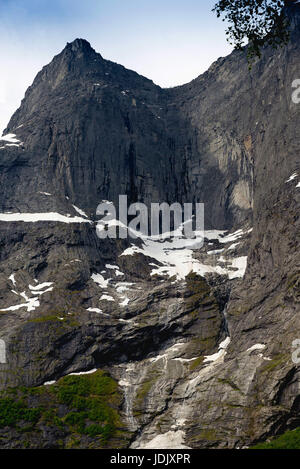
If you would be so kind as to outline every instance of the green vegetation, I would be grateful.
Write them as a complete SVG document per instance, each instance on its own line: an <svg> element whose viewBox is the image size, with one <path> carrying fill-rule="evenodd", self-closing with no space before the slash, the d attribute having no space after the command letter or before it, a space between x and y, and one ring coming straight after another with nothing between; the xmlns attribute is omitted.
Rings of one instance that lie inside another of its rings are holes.
<svg viewBox="0 0 300 469"><path fill-rule="evenodd" d="M0 399L0 429L7 426L16 427L17 423L21 421L29 423L36 423L40 416L40 408L31 409L22 401L16 401L13 399L8 397Z"/></svg>
<svg viewBox="0 0 300 469"><path fill-rule="evenodd" d="M40 316L29 320L28 322L33 322L37 323L42 322L54 321L58 322L59 320L58 316L54 315L47 315L43 316Z"/></svg>
<svg viewBox="0 0 300 469"><path fill-rule="evenodd" d="M155 381L154 378L152 381L152 379L148 381L147 381L142 384L141 385L137 393L136 398L137 403L142 404L147 395L150 391Z"/></svg>
<svg viewBox="0 0 300 469"><path fill-rule="evenodd" d="M217 439L217 434L215 430L213 429L207 429L209 428L202 430L199 435L199 439L201 440L212 441L216 441Z"/></svg>
<svg viewBox="0 0 300 469"><path fill-rule="evenodd" d="M277 438L269 442L260 443L252 447L251 449L300 449L300 427L294 430L288 431Z"/></svg>
<svg viewBox="0 0 300 469"><path fill-rule="evenodd" d="M160 373L154 366L149 372L147 377L146 379L139 387L134 400L134 412L135 416L136 416L140 415L140 411L143 406L145 400L147 396L158 379L159 379Z"/></svg>
<svg viewBox="0 0 300 469"><path fill-rule="evenodd" d="M205 357L201 356L197 358L190 364L189 369L191 372L195 370L200 366L202 365L204 358Z"/></svg>
<svg viewBox="0 0 300 469"><path fill-rule="evenodd" d="M297 0L241 0L237 1L227 0L219 0L212 11L215 11L218 17L224 16L223 21L227 21L229 25L226 31L228 42L233 45L236 49L241 50L246 40L249 41L248 53L248 61L256 57L261 57L261 49L268 45L274 48L286 45L290 39L289 30L289 23L287 18L283 13L283 6L294 4Z"/></svg>
<svg viewBox="0 0 300 469"><path fill-rule="evenodd" d="M86 434L94 437L99 435L104 442L113 434L119 422L119 418L117 410L111 406L117 405L119 400L117 390L117 383L105 373L101 371L91 375L68 376L60 380L59 383L53 386L53 391L60 403L66 405L71 411L64 417L63 422L67 424L80 434Z"/></svg>
<svg viewBox="0 0 300 469"><path fill-rule="evenodd" d="M281 353L283 354L278 354L273 357L266 365L264 365L261 371L264 373L265 372L269 372L280 366L285 363L288 362L289 358L289 354L285 354Z"/></svg>
<svg viewBox="0 0 300 469"><path fill-rule="evenodd" d="M298 291L300 290L300 282L299 280L300 276L300 272L298 271L297 273L287 278L288 285L287 286L288 290L293 290L294 288L297 292Z"/></svg>
<svg viewBox="0 0 300 469"><path fill-rule="evenodd" d="M238 392L242 393L242 392L236 384L231 380L230 379L226 379L218 378L218 381L223 384L225 384L229 386L234 390Z"/></svg>
<svg viewBox="0 0 300 469"><path fill-rule="evenodd" d="M70 314L66 316L64 312L60 311L45 315L41 315L37 317L28 320L29 323L46 323L48 322L55 325L61 329L62 330L67 327L77 327L81 324L76 320L76 316L74 314ZM63 320L59 319L63 317Z"/></svg>
<svg viewBox="0 0 300 469"><path fill-rule="evenodd" d="M190 273L186 278L187 286L187 290L191 292L191 296L186 299L186 304L189 309L193 315L200 314L199 310L200 306L207 306L212 305L213 308L218 308L214 297L210 295L210 288L205 279L194 273Z"/></svg>
<svg viewBox="0 0 300 469"><path fill-rule="evenodd" d="M8 389L0 394L0 429L14 428L21 433L29 431L39 434L41 425L60 430L68 441L67 447L79 446L81 437L96 438L96 447L105 447L111 438L117 435L121 438L126 436L121 430L122 424L118 410L120 406L121 400L117 383L106 372L100 370L90 375L70 375L63 378L53 385L34 388L21 387ZM63 441L56 445L63 448Z"/></svg>

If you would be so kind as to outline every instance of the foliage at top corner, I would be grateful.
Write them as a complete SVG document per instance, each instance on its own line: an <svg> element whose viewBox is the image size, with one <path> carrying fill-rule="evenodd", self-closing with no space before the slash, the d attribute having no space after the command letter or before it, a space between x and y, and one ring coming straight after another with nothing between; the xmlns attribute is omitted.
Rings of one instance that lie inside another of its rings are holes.
<svg viewBox="0 0 300 469"><path fill-rule="evenodd" d="M227 21L228 25L226 32L228 42L240 51L248 40L249 45L247 51L248 62L251 63L256 57L261 58L261 50L264 46L268 45L275 48L287 44L290 36L289 31L289 23L283 9L287 6L292 5L297 0L220 0L215 5L213 10L219 17L223 16L223 21Z"/></svg>

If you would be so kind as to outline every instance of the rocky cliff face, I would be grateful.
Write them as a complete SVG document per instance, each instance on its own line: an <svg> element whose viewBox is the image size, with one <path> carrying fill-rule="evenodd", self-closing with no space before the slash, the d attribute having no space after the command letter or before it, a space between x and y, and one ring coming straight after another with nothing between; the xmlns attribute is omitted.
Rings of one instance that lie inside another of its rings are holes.
<svg viewBox="0 0 300 469"><path fill-rule="evenodd" d="M1 447L95 447L170 448L243 447L299 425L299 367L291 361L292 342L300 337L299 242L299 133L300 107L292 101L292 82L300 76L299 38L300 13L297 5L288 9L292 30L290 45L280 50L265 49L262 59L249 70L243 51L218 60L206 73L183 87L165 90L133 72L102 58L81 38L66 46L37 76L0 140L0 231L0 338L2 342L0 370L1 408L10 408L9 419L0 418ZM182 235L160 243L150 237L137 240L100 240L96 234L95 209L102 199L117 203L119 194L127 194L130 202L205 202L206 225L205 242L202 248L184 245ZM100 405L94 393L102 395Z"/></svg>

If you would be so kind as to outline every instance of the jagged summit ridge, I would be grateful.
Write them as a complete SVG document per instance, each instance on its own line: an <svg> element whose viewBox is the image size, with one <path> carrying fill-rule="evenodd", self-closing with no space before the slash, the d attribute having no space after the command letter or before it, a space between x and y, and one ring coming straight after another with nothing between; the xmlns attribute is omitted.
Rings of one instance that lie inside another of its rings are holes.
<svg viewBox="0 0 300 469"><path fill-rule="evenodd" d="M102 58L101 54L95 51L95 50L87 40L82 38L76 38L73 42L68 42L63 50L60 55L64 55L71 52L73 57L84 57L89 58L97 56L97 57L102 59Z"/></svg>
<svg viewBox="0 0 300 469"><path fill-rule="evenodd" d="M81 50L90 50L94 51L94 50L91 45L86 39L80 38L76 38L76 39L70 42L71 43L67 42L66 48L70 48L74 51Z"/></svg>

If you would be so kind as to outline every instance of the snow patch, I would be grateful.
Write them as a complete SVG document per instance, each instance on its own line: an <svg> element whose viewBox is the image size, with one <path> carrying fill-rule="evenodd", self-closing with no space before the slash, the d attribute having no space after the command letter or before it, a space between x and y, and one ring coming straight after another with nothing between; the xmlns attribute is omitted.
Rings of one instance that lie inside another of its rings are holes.
<svg viewBox="0 0 300 469"><path fill-rule="evenodd" d="M108 269L113 270L115 271L115 275L118 276L123 276L124 274L124 273L120 271L119 266L115 265L107 264L104 266Z"/></svg>
<svg viewBox="0 0 300 469"><path fill-rule="evenodd" d="M134 285L134 283L126 282L118 282L116 285L116 290L118 293L122 293L126 291L130 290L130 286Z"/></svg>
<svg viewBox="0 0 300 469"><path fill-rule="evenodd" d="M111 279L109 279L105 280L103 276L100 274L93 274L91 277L92 280L96 283L102 288L107 288L108 285Z"/></svg>
<svg viewBox="0 0 300 469"><path fill-rule="evenodd" d="M44 282L44 283L36 285L35 286L29 285L29 289L32 290L41 290L45 288L49 287L54 284L52 283L54 282Z"/></svg>
<svg viewBox="0 0 300 469"><path fill-rule="evenodd" d="M169 431L164 434L158 435L151 440L147 443L142 443L135 449L192 449L184 444L185 433L181 430L177 431Z"/></svg>
<svg viewBox="0 0 300 469"><path fill-rule="evenodd" d="M98 369L94 369L84 372L74 372L67 375L64 376L76 376L87 375L95 373L97 370ZM48 381L43 384L45 386L47 386L55 384L58 381L52 380L54 381Z"/></svg>
<svg viewBox="0 0 300 469"><path fill-rule="evenodd" d="M87 375L95 373L97 370L96 368L85 372L74 372L67 375L68 376L76 376Z"/></svg>
<svg viewBox="0 0 300 469"><path fill-rule="evenodd" d="M127 297L124 297L123 301L118 304L123 307L127 306L130 301L131 300Z"/></svg>
<svg viewBox="0 0 300 469"><path fill-rule="evenodd" d="M1 309L0 311L4 312L7 311L15 311L24 307L27 308L27 312L33 311L38 307L40 306L40 303L37 297L28 298L25 294L26 293L22 292L24 293L19 295L23 296L26 301L26 303L23 303L18 305L14 305L4 309Z"/></svg>
<svg viewBox="0 0 300 469"><path fill-rule="evenodd" d="M22 143L17 137L15 134L11 133L4 136L0 137L0 141L7 142L8 142L7 146L8 144L12 144L16 146L20 146Z"/></svg>
<svg viewBox="0 0 300 469"><path fill-rule="evenodd" d="M90 312L95 312L95 313L104 315L105 316L109 317L109 314L103 313L103 311L101 309L97 308L91 308L91 307L86 310Z"/></svg>
<svg viewBox="0 0 300 469"><path fill-rule="evenodd" d="M83 210L79 208L74 205L72 205L76 212L82 216L83 216L87 218L88 218L88 217Z"/></svg>
<svg viewBox="0 0 300 469"><path fill-rule="evenodd" d="M254 345L246 350L248 351L246 352L250 352L256 350L262 350L266 348L266 345L262 344L256 344Z"/></svg>
<svg viewBox="0 0 300 469"><path fill-rule="evenodd" d="M134 245L124 251L120 256L132 255L136 253L140 253L156 260L163 265L159 266L152 264L155 268L151 272L151 276L156 275L173 277L174 275L178 280L182 280L191 272L204 276L208 273L216 273L220 275L227 275L231 279L244 277L247 264L247 257L234 258L228 261L230 268L237 270L230 270L222 267L205 264L201 264L198 260L193 257L193 249L185 248L181 245L186 245L186 240L182 240L178 243L170 241L159 242L147 239L141 248Z"/></svg>
<svg viewBox="0 0 300 469"><path fill-rule="evenodd" d="M43 221L47 221L51 222L52 221L64 223L92 223L92 221L78 217L71 217L65 216L55 212L49 212L45 213L0 213L0 221L8 222L12 222L19 221L29 223Z"/></svg>
<svg viewBox="0 0 300 469"><path fill-rule="evenodd" d="M207 254L209 255L213 255L221 253L225 250L223 249L219 249L221 250L216 250L208 251Z"/></svg>
<svg viewBox="0 0 300 469"><path fill-rule="evenodd" d="M105 300L110 302L114 302L115 301L114 298L108 295L105 295L105 294L101 296L100 301Z"/></svg>
<svg viewBox="0 0 300 469"><path fill-rule="evenodd" d="M13 274L10 275L9 280L11 280L11 281L15 287L16 284L15 277L15 276L14 272Z"/></svg>
<svg viewBox="0 0 300 469"><path fill-rule="evenodd" d="M171 356L175 353L176 354L180 349L186 345L184 342L180 342L178 343L173 345L165 350L163 354L159 355L155 356L157 357L150 358L150 362L156 362L163 359L163 360L168 359L174 359L178 357L173 357Z"/></svg>
<svg viewBox="0 0 300 469"><path fill-rule="evenodd" d="M289 178L286 182L287 183L292 181L297 177L298 173L296 172L294 172Z"/></svg>
<svg viewBox="0 0 300 469"><path fill-rule="evenodd" d="M54 380L52 381L48 381L43 384L45 386L47 386L55 384L57 382Z"/></svg>
<svg viewBox="0 0 300 469"><path fill-rule="evenodd" d="M230 250L234 250L240 243L238 242L233 244L228 248L228 252Z"/></svg>
<svg viewBox="0 0 300 469"><path fill-rule="evenodd" d="M91 307L87 309L87 311L92 312L94 312L100 314L102 313L102 310L98 308L93 308Z"/></svg>
<svg viewBox="0 0 300 469"><path fill-rule="evenodd" d="M230 342L230 337L227 337L224 341L220 343L218 352L214 354L209 356L205 356L203 363L210 362L215 362L221 358L222 358L225 356L226 352L226 350Z"/></svg>
<svg viewBox="0 0 300 469"><path fill-rule="evenodd" d="M35 295L40 295L38 296L28 297L25 291L18 294L15 290L12 290L14 294L23 298L27 302L7 307L9 308L1 309L0 311L16 311L22 308L27 308L27 312L33 311L40 306L39 296L43 295L45 293L53 290L53 282L46 282L39 285L34 286L29 285L30 294L31 293ZM11 275L10 279L15 279Z"/></svg>
<svg viewBox="0 0 300 469"><path fill-rule="evenodd" d="M244 277L247 266L247 256L241 256L243 257L234 258L230 261L231 263L231 267L237 269L237 271L233 272L228 272L229 279L239 278L243 278Z"/></svg>

